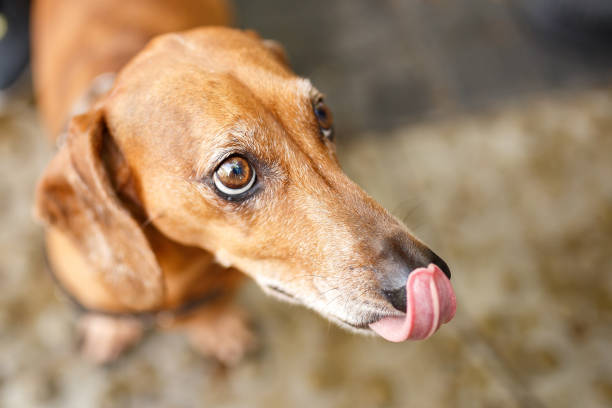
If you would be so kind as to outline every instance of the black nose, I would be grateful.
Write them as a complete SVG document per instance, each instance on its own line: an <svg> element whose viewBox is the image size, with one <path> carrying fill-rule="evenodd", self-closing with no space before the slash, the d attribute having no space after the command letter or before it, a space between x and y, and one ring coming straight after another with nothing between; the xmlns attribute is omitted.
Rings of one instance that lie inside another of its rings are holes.
<svg viewBox="0 0 612 408"><path fill-rule="evenodd" d="M407 304L407 295L406 288L407 287L403 286L396 289L390 290L381 290L384 296L391 304L394 308L406 314Z"/></svg>
<svg viewBox="0 0 612 408"><path fill-rule="evenodd" d="M432 263L439 267L442 270L449 280L451 279L451 274L450 269L445 261L432 251L431 254L431 258L430 263Z"/></svg>
<svg viewBox="0 0 612 408"><path fill-rule="evenodd" d="M396 283L390 288L384 288L384 284L381 292L386 299L397 310L405 313L407 306L406 282L410 273L414 270L420 267L426 267L432 263L439 267L448 278L451 279L451 274L450 269L445 261L432 251L426 248L414 257L414 253L410 256L405 255L401 257L404 267L400 269L404 272L400 276L387 280L387 285L392 282ZM397 277L403 284L396 286L399 283ZM400 257L394 257L396 263Z"/></svg>

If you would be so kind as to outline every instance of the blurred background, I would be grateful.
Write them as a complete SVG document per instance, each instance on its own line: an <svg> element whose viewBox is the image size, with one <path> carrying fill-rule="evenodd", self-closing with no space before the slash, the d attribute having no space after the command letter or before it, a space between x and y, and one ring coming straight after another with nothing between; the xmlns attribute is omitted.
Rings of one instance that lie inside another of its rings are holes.
<svg viewBox="0 0 612 408"><path fill-rule="evenodd" d="M396 344L343 332L309 311L266 298L254 284L247 285L238 300L252 312L262 344L261 351L230 371L196 355L178 334L156 333L117 363L100 369L77 356L73 312L58 294L43 269L41 228L31 218L33 185L53 152L38 125L23 49L28 39L6 1L1 2L0 35L0 110L0 374L0 407L571 407L612 407L612 3L605 0L339 0L333 1L235 0L238 26L253 29L284 44L297 74L310 78L326 95L335 116L340 159L347 173L441 255L451 266L458 305L457 317L426 342Z"/></svg>

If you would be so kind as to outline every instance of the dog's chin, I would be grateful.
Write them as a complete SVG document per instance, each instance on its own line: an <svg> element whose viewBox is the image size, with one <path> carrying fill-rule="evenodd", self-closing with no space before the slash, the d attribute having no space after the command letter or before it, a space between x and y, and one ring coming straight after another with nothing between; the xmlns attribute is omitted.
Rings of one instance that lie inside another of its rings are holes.
<svg viewBox="0 0 612 408"><path fill-rule="evenodd" d="M355 324L338 318L334 316L324 316L328 319L334 323L338 326L353 333L364 335L373 336L375 333L370 329L368 324Z"/></svg>
<svg viewBox="0 0 612 408"><path fill-rule="evenodd" d="M370 328L368 323L353 323L330 314L322 313L322 316L326 318L340 327L353 333L371 336L375 334ZM262 284L261 286L265 293L281 301L303 306L307 306L296 297L275 285L271 284Z"/></svg>

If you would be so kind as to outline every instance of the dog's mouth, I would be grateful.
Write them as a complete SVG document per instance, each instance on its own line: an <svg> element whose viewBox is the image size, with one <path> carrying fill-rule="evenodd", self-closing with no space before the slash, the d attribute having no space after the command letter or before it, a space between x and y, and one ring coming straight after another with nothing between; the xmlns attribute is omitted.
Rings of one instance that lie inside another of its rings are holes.
<svg viewBox="0 0 612 408"><path fill-rule="evenodd" d="M266 284L268 283L262 285L264 291L276 298L285 302L295 304L304 304L296 296L283 289L276 285L272 284Z"/></svg>
<svg viewBox="0 0 612 408"><path fill-rule="evenodd" d="M394 342L401 342L407 340L417 340L429 338L442 324L449 322L454 316L456 311L456 299L454 291L448 278L438 266L431 263L427 268L418 268L411 272L406 284L406 313L401 316L393 316L385 317L369 324L370 328L379 335L387 340Z"/></svg>
<svg viewBox="0 0 612 408"><path fill-rule="evenodd" d="M456 310L456 297L449 279L437 265L431 264L427 267L417 268L410 273L406 285L406 313L399 314L391 314L379 313L369 316L368 320L356 323L334 316L327 316L332 320L343 326L358 332L374 332L388 341L397 342L426 339L436 332L442 324L447 323L454 317ZM266 288L277 296L291 302L298 302L296 297L277 286L266 284Z"/></svg>
<svg viewBox="0 0 612 408"><path fill-rule="evenodd" d="M281 297L291 299L295 299L295 296L282 289L277 286L268 284L264 286L272 292Z"/></svg>

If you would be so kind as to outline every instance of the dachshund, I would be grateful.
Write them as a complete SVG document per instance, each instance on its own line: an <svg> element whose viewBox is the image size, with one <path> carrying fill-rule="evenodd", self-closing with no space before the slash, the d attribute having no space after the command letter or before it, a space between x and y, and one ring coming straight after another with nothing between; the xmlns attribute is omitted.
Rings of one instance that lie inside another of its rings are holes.
<svg viewBox="0 0 612 408"><path fill-rule="evenodd" d="M427 338L455 315L456 303L447 264L343 173L335 154L333 117L322 93L308 80L294 75L282 46L248 31L231 28L231 9L224 0L60 0L38 0L33 7L33 77L41 116L48 134L57 144L57 151L41 177L36 190L35 212L45 225L48 263L58 284L84 312L79 319L83 352L97 363L109 362L139 340L147 321L156 327L184 331L195 349L226 364L236 364L256 343L244 312L231 302L245 275L254 279L266 292L282 300L307 306L339 325L359 333L375 333L392 342Z"/></svg>

